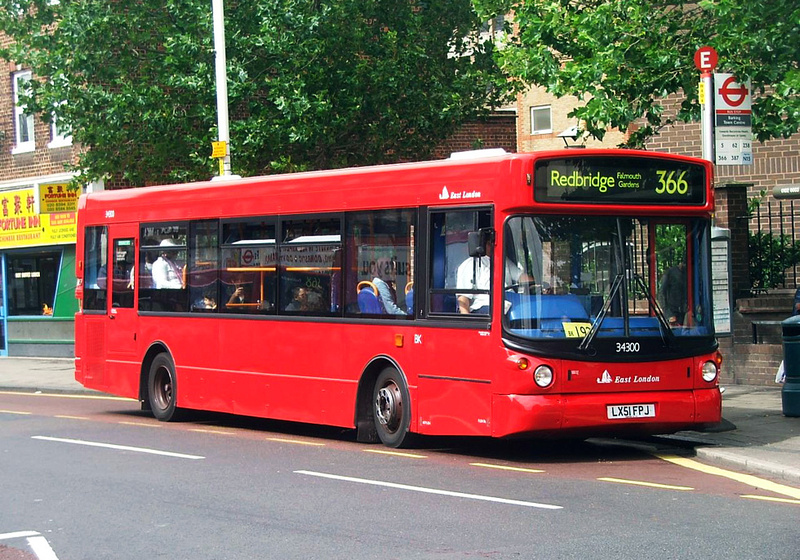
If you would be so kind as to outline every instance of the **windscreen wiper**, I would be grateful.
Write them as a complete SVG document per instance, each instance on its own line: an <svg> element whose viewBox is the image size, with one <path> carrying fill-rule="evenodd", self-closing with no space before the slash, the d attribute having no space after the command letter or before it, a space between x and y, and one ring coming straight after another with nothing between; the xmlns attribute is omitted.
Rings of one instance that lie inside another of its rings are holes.
<svg viewBox="0 0 800 560"><path fill-rule="evenodd" d="M634 279L638 284L642 291L647 295L647 299L651 307L650 308L654 310L659 323L662 340L667 348L671 348L676 339L675 335L670 327L668 322L665 317L661 308L657 301L653 296L642 278L638 274L634 274Z"/></svg>
<svg viewBox="0 0 800 560"><path fill-rule="evenodd" d="M624 275L620 273L615 278L608 297L605 301L603 306L592 325L591 330L585 336L579 345L578 349L585 352L596 337L602 323L609 311L612 301L621 288L624 282ZM660 326L659 330L661 335L662 340L667 348L671 348L675 340L675 336L665 318L661 309L643 281L638 274L634 274L633 277L647 297L650 304L654 310ZM623 320L628 321L627 317Z"/></svg>
<svg viewBox="0 0 800 560"><path fill-rule="evenodd" d="M621 273L617 274L612 284L608 298L604 302L603 306L595 319L589 332L584 337L578 347L579 350L584 351L588 350L589 346L595 338L603 321L608 313L612 302L615 296L620 289L624 281L624 277Z"/></svg>

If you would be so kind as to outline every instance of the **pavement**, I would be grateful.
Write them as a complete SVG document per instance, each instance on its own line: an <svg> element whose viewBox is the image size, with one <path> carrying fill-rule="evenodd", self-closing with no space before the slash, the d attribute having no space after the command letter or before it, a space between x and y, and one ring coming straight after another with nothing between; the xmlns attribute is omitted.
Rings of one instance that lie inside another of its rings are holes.
<svg viewBox="0 0 800 560"><path fill-rule="evenodd" d="M723 421L702 431L686 431L653 439L694 448L697 458L705 463L744 471L800 485L800 417L785 417L782 412L781 388L777 384L773 387L736 385L723 386ZM60 358L34 358L0 357L0 390L70 393L98 393L86 389L74 379L73 359Z"/></svg>

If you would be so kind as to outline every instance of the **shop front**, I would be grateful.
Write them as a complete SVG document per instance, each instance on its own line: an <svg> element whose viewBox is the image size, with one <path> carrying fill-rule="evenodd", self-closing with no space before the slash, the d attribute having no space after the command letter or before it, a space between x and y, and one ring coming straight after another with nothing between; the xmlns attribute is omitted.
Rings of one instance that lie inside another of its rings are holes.
<svg viewBox="0 0 800 560"><path fill-rule="evenodd" d="M78 307L75 297L75 248L77 228L77 203L80 192L69 188L69 178L31 183L0 191L0 260L2 264L0 286L2 293L0 312L0 356L74 357L74 315Z"/></svg>

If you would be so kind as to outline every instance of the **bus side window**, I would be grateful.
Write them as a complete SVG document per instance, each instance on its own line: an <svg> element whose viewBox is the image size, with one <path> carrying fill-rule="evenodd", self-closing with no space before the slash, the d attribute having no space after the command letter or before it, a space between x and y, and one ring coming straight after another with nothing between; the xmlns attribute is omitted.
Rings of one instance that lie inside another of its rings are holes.
<svg viewBox="0 0 800 560"><path fill-rule="evenodd" d="M84 298L83 309L88 310L106 310L106 303L108 240L108 232L106 226L86 227L85 236L85 248L83 277L84 287Z"/></svg>
<svg viewBox="0 0 800 560"><path fill-rule="evenodd" d="M280 250L281 276L281 290L279 304L281 314L323 316L339 315L341 311L335 308L336 299L331 295L341 288L337 286L337 272L341 272L340 256L341 252L341 217L326 218L292 219L283 221Z"/></svg>
<svg viewBox="0 0 800 560"><path fill-rule="evenodd" d="M187 280L191 311L204 313L217 312L219 297L218 290L219 248L218 244L219 230L217 220L207 220L192 223L190 228L189 245L190 260L187 269Z"/></svg>
<svg viewBox="0 0 800 560"><path fill-rule="evenodd" d="M489 285L483 285L482 281L491 275L485 265L491 266L491 255L479 258L470 257L468 247L468 234L489 228L492 224L490 210L460 209L433 212L430 217L429 276L429 311L435 314L459 314L458 296L466 296L470 303L471 314L488 314L488 305L491 300ZM464 271L459 282L459 268Z"/></svg>
<svg viewBox="0 0 800 560"><path fill-rule="evenodd" d="M140 269L138 274L139 282L139 309L146 311L184 312L188 310L187 271L187 243L188 223L178 223L142 225L140 232Z"/></svg>
<svg viewBox="0 0 800 560"><path fill-rule="evenodd" d="M225 312L251 314L274 314L276 309L277 248L276 241L276 225L263 218L252 218L248 220L224 223L222 230L222 252L220 310Z"/></svg>
<svg viewBox="0 0 800 560"><path fill-rule="evenodd" d="M367 315L384 318L413 318L414 249L416 225L414 211L406 209L351 213L347 215L346 242L348 261L346 268L345 303L347 315Z"/></svg>

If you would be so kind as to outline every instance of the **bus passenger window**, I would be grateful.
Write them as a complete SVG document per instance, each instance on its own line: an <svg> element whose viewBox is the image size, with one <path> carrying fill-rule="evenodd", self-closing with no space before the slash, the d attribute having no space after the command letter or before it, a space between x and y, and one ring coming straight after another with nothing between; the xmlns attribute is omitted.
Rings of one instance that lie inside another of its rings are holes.
<svg viewBox="0 0 800 560"><path fill-rule="evenodd" d="M287 220L283 222L282 241L280 248L281 278L280 309L283 314L298 314L322 316L339 315L341 311L336 307L339 300L341 271L341 218L332 218Z"/></svg>
<svg viewBox="0 0 800 560"><path fill-rule="evenodd" d="M264 218L252 218L247 220L224 223L222 229L222 261L221 272L220 309L225 312L245 314L274 314L276 310L277 249L276 244L276 225Z"/></svg>
<svg viewBox="0 0 800 560"><path fill-rule="evenodd" d="M210 313L218 310L218 270L219 266L218 257L218 222L214 220L192 222L190 229L189 247L190 251L190 259L187 276L187 282L189 290L190 310L196 312Z"/></svg>
<svg viewBox="0 0 800 560"><path fill-rule="evenodd" d="M139 309L147 311L167 311L180 312L187 311L187 226L185 222L180 224L146 225L142 226L140 234L141 244L140 250L139 291Z"/></svg>
<svg viewBox="0 0 800 560"><path fill-rule="evenodd" d="M347 252L349 261L345 268L347 272L345 295L346 308L349 315L367 315L388 318L413 318L414 250L416 223L414 211L404 209L351 213L347 215L346 236Z"/></svg>

